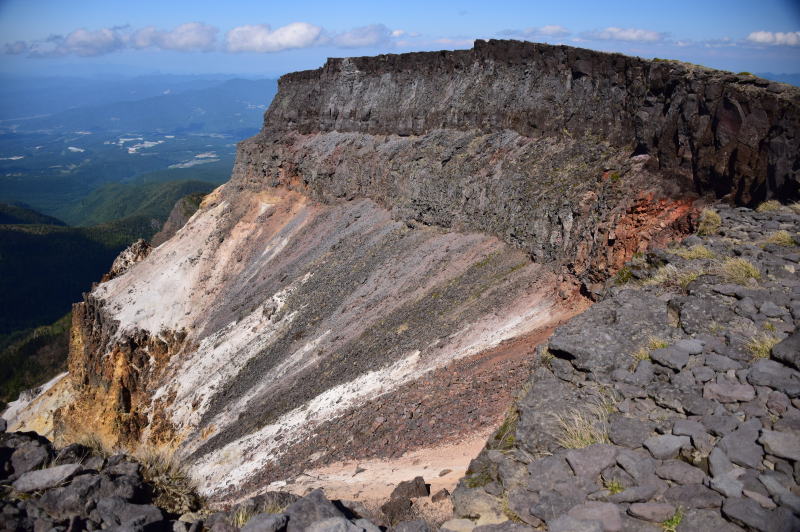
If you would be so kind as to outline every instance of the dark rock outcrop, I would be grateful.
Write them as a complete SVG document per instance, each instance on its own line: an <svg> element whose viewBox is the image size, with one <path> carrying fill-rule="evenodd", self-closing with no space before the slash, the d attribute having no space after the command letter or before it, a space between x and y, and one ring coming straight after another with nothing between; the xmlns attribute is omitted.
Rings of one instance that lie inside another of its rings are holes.
<svg viewBox="0 0 800 532"><path fill-rule="evenodd" d="M790 86L671 61L653 61L581 49L511 41L477 41L473 50L422 53L329 60L323 68L283 76L261 133L240 145L235 174L240 184L258 185L284 183L308 190L318 198L369 197L393 209L399 217L450 227L461 227L491 232L529 251L538 260L573 260L582 236L596 233L620 198L590 197L594 182L604 178L622 179L626 193L644 186L629 179L630 156L648 154L647 166L677 189L753 204L770 197L797 198L800 193L799 150L800 90ZM650 175L643 188L654 185L660 180ZM593 215L591 228L584 218Z"/></svg>

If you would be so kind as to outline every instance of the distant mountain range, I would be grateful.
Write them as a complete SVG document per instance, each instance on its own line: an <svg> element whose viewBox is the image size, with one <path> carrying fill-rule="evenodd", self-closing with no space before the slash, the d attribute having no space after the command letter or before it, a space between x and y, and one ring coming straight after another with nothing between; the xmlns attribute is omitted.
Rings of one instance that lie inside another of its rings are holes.
<svg viewBox="0 0 800 532"><path fill-rule="evenodd" d="M7 120L6 124L13 123L16 131L38 131L52 134L85 131L95 134L140 132L169 134L204 133L229 134L243 138L252 135L260 125L260 119L276 91L275 80L255 80L231 79L210 86L174 93L168 89L161 94L131 101L118 101L96 105L85 105L36 118Z"/></svg>

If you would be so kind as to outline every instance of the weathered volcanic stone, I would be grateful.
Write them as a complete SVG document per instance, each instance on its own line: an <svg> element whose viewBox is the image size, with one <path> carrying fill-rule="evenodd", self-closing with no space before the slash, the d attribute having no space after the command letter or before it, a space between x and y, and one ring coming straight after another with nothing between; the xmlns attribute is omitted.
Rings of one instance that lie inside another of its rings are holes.
<svg viewBox="0 0 800 532"><path fill-rule="evenodd" d="M17 479L13 484L13 488L20 492L30 492L48 489L57 486L70 478L83 467L79 464L64 464L41 470L31 471L24 474Z"/></svg>
<svg viewBox="0 0 800 532"><path fill-rule="evenodd" d="M621 445L632 448L641 447L643 443L650 435L651 428L649 424L638 419L627 417L616 414L610 417L609 422L609 438L615 445Z"/></svg>
<svg viewBox="0 0 800 532"><path fill-rule="evenodd" d="M631 505L628 511L631 515L648 521L657 522L662 522L668 519L674 515L676 510L675 506L665 503L636 503Z"/></svg>
<svg viewBox="0 0 800 532"><path fill-rule="evenodd" d="M722 513L732 521L755 530L767 532L778 531L792 532L800 529L800 520L793 516L791 511L781 508L769 511L753 500L746 497L742 498L727 498L722 507Z"/></svg>
<svg viewBox="0 0 800 532"><path fill-rule="evenodd" d="M581 520L568 515L564 515L548 523L548 528L550 532L603 532L603 524L598 520L593 520L589 521L585 520Z"/></svg>
<svg viewBox="0 0 800 532"><path fill-rule="evenodd" d="M682 484L702 483L706 477L705 473L700 469L679 460L668 460L656 467L656 473L660 478Z"/></svg>
<svg viewBox="0 0 800 532"><path fill-rule="evenodd" d="M666 490L663 496L664 500L674 505L686 508L717 508L722 504L723 498L717 493L700 484L692 484L683 486L673 486Z"/></svg>
<svg viewBox="0 0 800 532"><path fill-rule="evenodd" d="M767 452L776 456L796 461L800 461L800 432L782 432L767 430L763 430L758 441L762 444Z"/></svg>
<svg viewBox="0 0 800 532"><path fill-rule="evenodd" d="M289 518L287 528L287 532L302 532L311 524L319 520L335 517L344 517L344 514L329 501L328 501L321 489L317 489L293 503L283 511Z"/></svg>
<svg viewBox="0 0 800 532"><path fill-rule="evenodd" d="M568 512L568 516L584 521L599 521L602 525L602 529L606 532L619 532L622 528L622 523L619 508L614 504L594 501L590 501L581 505L575 506Z"/></svg>
<svg viewBox="0 0 800 532"><path fill-rule="evenodd" d="M756 443L761 425L759 419L755 419L742 424L734 431L721 438L718 443L720 450L724 451L731 461L742 466L753 468L759 468L764 454L762 447Z"/></svg>
<svg viewBox="0 0 800 532"><path fill-rule="evenodd" d="M576 476L593 478L600 474L600 472L616 462L617 449L613 445L595 444L585 448L570 450L565 455L566 459Z"/></svg>
<svg viewBox="0 0 800 532"><path fill-rule="evenodd" d="M390 498L407 498L411 499L421 497L427 497L430 493L430 489L421 476L418 476L411 480L400 482L391 493Z"/></svg>
<svg viewBox="0 0 800 532"><path fill-rule="evenodd" d="M284 514L267 514L264 513L256 515L249 520L241 530L241 532L277 532L285 528L288 521L288 516Z"/></svg>
<svg viewBox="0 0 800 532"><path fill-rule="evenodd" d="M772 358L780 361L800 371L800 330L796 329L793 333L784 339L773 347L771 353Z"/></svg>
<svg viewBox="0 0 800 532"><path fill-rule="evenodd" d="M704 387L703 396L708 399L714 399L723 403L742 402L750 401L755 398L755 391L754 386L737 384L708 382Z"/></svg>
<svg viewBox="0 0 800 532"><path fill-rule="evenodd" d="M793 398L800 396L800 373L774 360L762 359L754 363L748 374L747 379L750 384L762 386L768 386L778 390Z"/></svg>
<svg viewBox="0 0 800 532"><path fill-rule="evenodd" d="M685 436L663 435L659 436L654 436L644 441L644 445L656 459L664 459L675 458L679 453L681 448L690 445L690 438Z"/></svg>
<svg viewBox="0 0 800 532"><path fill-rule="evenodd" d="M689 352L673 347L667 347L665 348L655 349L650 354L651 359L663 366L668 367L677 371L683 368L689 362Z"/></svg>

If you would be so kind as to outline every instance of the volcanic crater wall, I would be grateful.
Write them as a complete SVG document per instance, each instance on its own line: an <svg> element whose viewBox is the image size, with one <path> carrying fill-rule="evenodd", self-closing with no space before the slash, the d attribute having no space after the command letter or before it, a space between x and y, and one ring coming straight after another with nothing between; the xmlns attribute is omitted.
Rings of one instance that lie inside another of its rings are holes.
<svg viewBox="0 0 800 532"><path fill-rule="evenodd" d="M755 202L767 197L794 198L798 193L800 89L674 62L650 61L577 49L508 41L477 41L473 50L329 60L321 69L283 76L261 133L241 143L231 181L207 197L184 227L124 273L96 287L75 312L69 376L61 385L53 426L63 437L90 429L114 443L134 445L141 440L170 444L189 460L204 492L217 496L257 489L306 467L354 457L392 456L399 438L428 445L498 422L537 345L551 328L587 306L580 294L600 290L605 279L634 254L688 232L699 195L724 196L735 202ZM468 368L510 366L518 377L507 387L489 385ZM446 416L405 409L404 400L420 397L450 409ZM460 387L458 403L429 377L442 374ZM372 435L360 429L380 406L384 422Z"/></svg>
<svg viewBox="0 0 800 532"><path fill-rule="evenodd" d="M686 191L723 197L737 203L754 204L772 197L797 198L800 191L799 89L746 75L737 75L674 61L649 60L562 46L495 40L475 42L473 50L331 59L320 69L283 75L276 97L266 114L263 132L241 146L236 175L253 177L257 186L297 179L319 198L367 196L401 212L404 217L447 226L459 226L492 232L512 244L527 248L537 260L553 260L571 249L546 249L542 226L548 218L564 218L564 210L576 205L582 181L595 179L597 170L612 169L619 174L627 156L647 154L653 157L651 167ZM584 235L587 227L561 220L567 232Z"/></svg>

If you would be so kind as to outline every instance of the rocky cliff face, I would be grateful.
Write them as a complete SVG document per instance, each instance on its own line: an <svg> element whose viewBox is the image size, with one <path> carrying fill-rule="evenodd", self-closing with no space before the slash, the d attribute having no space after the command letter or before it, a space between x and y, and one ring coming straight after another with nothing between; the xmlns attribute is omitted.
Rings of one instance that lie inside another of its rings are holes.
<svg viewBox="0 0 800 532"><path fill-rule="evenodd" d="M515 389L525 380L536 347L555 326L586 307L608 276L636 253L664 244L690 230L699 195L725 196L739 202L797 195L798 89L675 63L653 62L568 48L492 41L468 51L332 60L319 70L285 76L259 135L241 143L232 180L206 198L184 227L121 275L97 286L75 310L69 376L55 384L19 428L45 410L54 435L67 440L90 430L109 443L132 447L142 440L171 447L188 460L205 493L222 499L253 492L311 469L348 459L390 458L423 447L479 439L500 422Z"/></svg>

